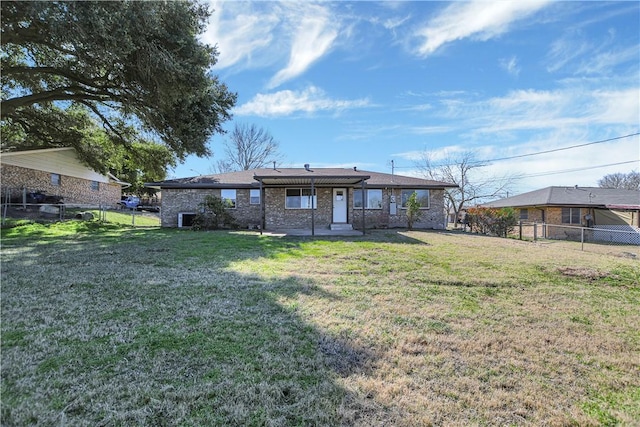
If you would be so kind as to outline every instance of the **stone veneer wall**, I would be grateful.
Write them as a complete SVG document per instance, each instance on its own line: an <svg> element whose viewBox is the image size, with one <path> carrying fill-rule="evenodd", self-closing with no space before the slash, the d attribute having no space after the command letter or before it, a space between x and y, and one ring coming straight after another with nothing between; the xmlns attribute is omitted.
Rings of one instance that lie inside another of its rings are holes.
<svg viewBox="0 0 640 427"><path fill-rule="evenodd" d="M55 187L51 182L51 173L10 165L0 165L0 178L2 186L2 196L4 197L6 189L10 189L12 196L17 197L22 194L22 190L26 187L27 191L40 191L46 194L63 196L65 205L69 206L78 205L97 207L117 207L121 197L121 187L117 184L100 182L98 191L92 189L90 180L67 176L61 174L60 185Z"/></svg>
<svg viewBox="0 0 640 427"><path fill-rule="evenodd" d="M203 203L207 195L221 196L221 189L171 189L163 188L162 193L161 226L166 227L178 227L178 213L185 212L198 213L201 209L200 204ZM236 220L241 228L252 228L261 224L260 217L260 205L250 205L250 189L236 189L236 208L230 210Z"/></svg>
<svg viewBox="0 0 640 427"><path fill-rule="evenodd" d="M400 204L402 189L383 189L383 198L382 209L365 209L365 224L366 228L402 228L407 227L407 222L406 209L401 208ZM430 189L429 194L430 204L428 208L422 210L422 214L419 220L414 224L414 228L423 229L445 229L444 190L434 189ZM353 198L351 189L350 194L350 221L355 229L362 229L362 208L353 208ZM397 208L395 216L390 214L390 200L392 194L397 202Z"/></svg>

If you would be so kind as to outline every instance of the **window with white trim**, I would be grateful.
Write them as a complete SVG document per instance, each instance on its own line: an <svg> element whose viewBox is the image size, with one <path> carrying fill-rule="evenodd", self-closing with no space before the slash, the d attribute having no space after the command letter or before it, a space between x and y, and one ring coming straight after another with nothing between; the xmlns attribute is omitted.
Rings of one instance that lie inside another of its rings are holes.
<svg viewBox="0 0 640 427"><path fill-rule="evenodd" d="M60 186L61 184L61 175L56 173L51 173L51 185L56 186Z"/></svg>
<svg viewBox="0 0 640 427"><path fill-rule="evenodd" d="M528 220L528 209L526 208L521 208L520 210L520 214L519 219L522 220Z"/></svg>
<svg viewBox="0 0 640 427"><path fill-rule="evenodd" d="M251 189L250 192L250 204L252 205L256 205L261 203L260 196L260 190L258 189Z"/></svg>
<svg viewBox="0 0 640 427"><path fill-rule="evenodd" d="M382 209L382 189L366 189L365 194L364 208L368 209ZM354 208L363 208L362 189L356 189L353 191L354 203Z"/></svg>
<svg viewBox="0 0 640 427"><path fill-rule="evenodd" d="M417 193L417 199L420 204L420 209L428 209L430 201L429 200L429 189L403 189L401 193L401 204L402 208L406 208L407 201L413 193Z"/></svg>
<svg viewBox="0 0 640 427"><path fill-rule="evenodd" d="M285 209L309 209L317 207L317 193L314 188L313 195L310 188L286 188L286 192Z"/></svg>
<svg viewBox="0 0 640 427"><path fill-rule="evenodd" d="M580 208L562 208L562 224L581 224L581 215Z"/></svg>
<svg viewBox="0 0 640 427"><path fill-rule="evenodd" d="M101 184L97 181L91 181L91 185L90 183L91 189L93 191L99 191L100 185Z"/></svg>
<svg viewBox="0 0 640 427"><path fill-rule="evenodd" d="M230 209L236 208L236 190L234 189L222 189L221 192L221 198L227 208L232 208Z"/></svg>

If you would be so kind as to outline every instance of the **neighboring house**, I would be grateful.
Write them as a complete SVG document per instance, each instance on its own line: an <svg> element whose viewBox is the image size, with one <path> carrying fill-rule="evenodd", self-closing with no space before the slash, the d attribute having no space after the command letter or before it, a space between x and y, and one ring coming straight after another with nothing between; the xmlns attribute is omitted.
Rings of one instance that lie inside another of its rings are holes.
<svg viewBox="0 0 640 427"><path fill-rule="evenodd" d="M162 193L161 225L165 227L182 227L190 225L191 220L201 209L200 205L209 194L226 200L237 222L242 228L279 229L309 229L313 232L316 228L349 229L407 227L407 221L405 207L406 199L416 191L423 210L420 220L413 227L420 228L443 229L446 223L444 204L444 190L458 186L453 184L410 177L352 169L330 168L312 168L305 164L305 168L268 168L178 179L146 184L150 188L160 189Z"/></svg>
<svg viewBox="0 0 640 427"><path fill-rule="evenodd" d="M104 175L96 172L81 163L76 155L75 149L70 147L64 148L39 149L26 151L4 152L0 154L0 174L3 203L8 193L11 198L19 197L24 192L38 191L49 195L62 196L66 206L116 207L120 201L122 188L129 185L110 174Z"/></svg>
<svg viewBox="0 0 640 427"><path fill-rule="evenodd" d="M492 207L499 208L508 207L516 209L520 220L524 222L534 222L562 226L589 227L603 229L635 230L640 232L640 191L594 187L565 187L553 186L483 204L482 207ZM554 238L562 238L571 237L575 233L580 234L579 230L572 231L567 227L547 227L547 237Z"/></svg>

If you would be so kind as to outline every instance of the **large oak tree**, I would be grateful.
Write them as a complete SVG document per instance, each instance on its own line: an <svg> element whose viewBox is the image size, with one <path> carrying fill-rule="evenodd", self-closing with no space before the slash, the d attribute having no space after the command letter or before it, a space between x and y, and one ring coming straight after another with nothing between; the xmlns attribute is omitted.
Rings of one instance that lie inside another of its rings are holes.
<svg viewBox="0 0 640 427"><path fill-rule="evenodd" d="M211 155L206 143L212 135L222 131L222 123L228 119L237 96L209 72L217 57L216 48L199 42L198 37L204 30L210 13L207 6L193 1L111 1L107 2L45 1L1 2L1 83L2 150L74 146L87 164L100 172L113 167L114 159L134 158L153 158L167 166L192 154L202 156ZM108 142L92 132L102 130ZM91 122L100 124L101 130L91 126Z"/></svg>

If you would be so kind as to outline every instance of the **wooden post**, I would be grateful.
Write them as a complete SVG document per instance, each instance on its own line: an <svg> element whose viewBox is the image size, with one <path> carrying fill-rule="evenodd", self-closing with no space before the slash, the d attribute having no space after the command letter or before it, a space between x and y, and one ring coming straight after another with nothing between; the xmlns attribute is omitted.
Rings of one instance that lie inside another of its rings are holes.
<svg viewBox="0 0 640 427"><path fill-rule="evenodd" d="M520 219L519 224L519 240L522 240L523 234L523 223Z"/></svg>
<svg viewBox="0 0 640 427"><path fill-rule="evenodd" d="M265 221L264 215L265 213L264 202L263 185L262 180L259 181L260 185L260 190L259 188L260 194L260 235L262 235Z"/></svg>
<svg viewBox="0 0 640 427"><path fill-rule="evenodd" d="M311 178L311 217L312 221L311 228L311 233L313 237L315 234L315 220L314 213L315 209L314 196L314 178Z"/></svg>
<svg viewBox="0 0 640 427"><path fill-rule="evenodd" d="M362 194L362 234L365 235L365 203L366 199L365 194L365 181L364 178L361 182Z"/></svg>

